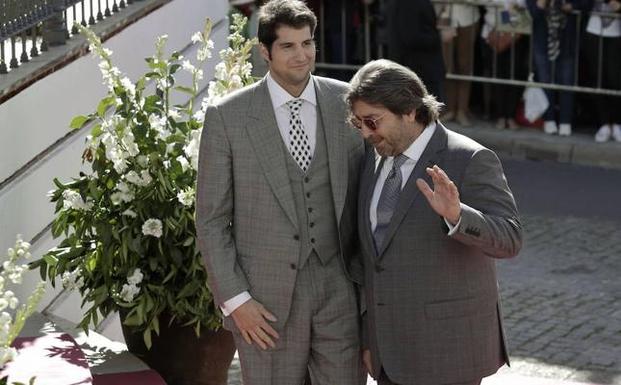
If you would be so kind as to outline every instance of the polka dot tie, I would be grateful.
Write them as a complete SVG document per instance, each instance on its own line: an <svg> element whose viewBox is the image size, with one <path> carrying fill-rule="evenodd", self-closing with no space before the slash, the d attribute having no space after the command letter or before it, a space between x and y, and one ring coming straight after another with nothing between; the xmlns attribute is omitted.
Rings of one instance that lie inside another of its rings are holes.
<svg viewBox="0 0 621 385"><path fill-rule="evenodd" d="M290 111L289 128L289 150L293 158L302 170L304 172L308 171L312 157L311 149L308 137L305 131L301 120L300 113L303 100L301 99L293 99L286 103Z"/></svg>

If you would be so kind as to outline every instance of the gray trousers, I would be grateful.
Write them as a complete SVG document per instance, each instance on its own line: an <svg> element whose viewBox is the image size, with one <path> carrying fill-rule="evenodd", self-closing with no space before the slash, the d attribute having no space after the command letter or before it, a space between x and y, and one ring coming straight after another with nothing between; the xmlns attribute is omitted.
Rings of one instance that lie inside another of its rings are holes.
<svg viewBox="0 0 621 385"><path fill-rule="evenodd" d="M280 336L274 349L262 350L255 344L249 346L238 333L233 333L239 354L244 385L302 385L308 370L313 385L360 385L365 383L366 379L361 362L358 313L353 284L345 276L338 257L333 258L324 267L314 252L298 273L289 316L283 330L278 331Z"/></svg>

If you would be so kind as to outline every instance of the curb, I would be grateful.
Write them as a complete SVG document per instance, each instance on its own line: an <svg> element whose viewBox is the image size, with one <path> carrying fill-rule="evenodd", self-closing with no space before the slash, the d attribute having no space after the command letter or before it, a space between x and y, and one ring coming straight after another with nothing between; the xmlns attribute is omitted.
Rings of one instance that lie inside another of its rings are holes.
<svg viewBox="0 0 621 385"><path fill-rule="evenodd" d="M588 166L593 166L621 170L621 143L614 142L596 143L591 135L576 133L568 137L561 137L557 135L546 135L540 129L522 128L516 130L496 129L490 121L474 120L471 127L463 127L454 122L450 122L444 125L452 130L467 136L497 152L521 159L544 160Z"/></svg>

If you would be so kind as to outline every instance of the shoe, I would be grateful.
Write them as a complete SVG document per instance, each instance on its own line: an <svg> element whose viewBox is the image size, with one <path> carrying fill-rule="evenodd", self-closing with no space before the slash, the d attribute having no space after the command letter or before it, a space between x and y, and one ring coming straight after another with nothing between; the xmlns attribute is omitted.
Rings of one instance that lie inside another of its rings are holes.
<svg viewBox="0 0 621 385"><path fill-rule="evenodd" d="M507 125L510 130L516 130L520 127L516 121L514 119L510 118L508 119L507 120Z"/></svg>
<svg viewBox="0 0 621 385"><path fill-rule="evenodd" d="M455 113L452 111L448 111L440 117L440 120L443 122L449 122L455 119Z"/></svg>
<svg viewBox="0 0 621 385"><path fill-rule="evenodd" d="M505 129L506 127L506 122L505 118L498 118L497 123L496 121L495 127L498 129Z"/></svg>
<svg viewBox="0 0 621 385"><path fill-rule="evenodd" d="M594 138L596 142L601 143L610 140L612 132L610 125L602 125L596 133Z"/></svg>
<svg viewBox="0 0 621 385"><path fill-rule="evenodd" d="M561 123L559 126L559 135L562 136L570 136L571 134L571 124L565 123Z"/></svg>
<svg viewBox="0 0 621 385"><path fill-rule="evenodd" d="M462 126L467 127L471 126L471 123L467 115L464 111L459 111L456 116L456 122Z"/></svg>
<svg viewBox="0 0 621 385"><path fill-rule="evenodd" d="M621 142L621 124L614 124L612 130L612 136L616 142Z"/></svg>
<svg viewBox="0 0 621 385"><path fill-rule="evenodd" d="M557 125L555 121L545 121L544 124L544 133L549 134L556 134L558 131Z"/></svg>

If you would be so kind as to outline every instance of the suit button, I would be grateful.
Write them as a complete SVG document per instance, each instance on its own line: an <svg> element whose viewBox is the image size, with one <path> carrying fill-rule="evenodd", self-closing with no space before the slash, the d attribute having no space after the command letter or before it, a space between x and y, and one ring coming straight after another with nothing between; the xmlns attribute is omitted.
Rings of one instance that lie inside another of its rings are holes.
<svg viewBox="0 0 621 385"><path fill-rule="evenodd" d="M296 270L297 267L295 263L291 263L290 266L290 267L292 270Z"/></svg>
<svg viewBox="0 0 621 385"><path fill-rule="evenodd" d="M313 223L315 222L310 222L309 227L312 228L313 228L315 224Z"/></svg>
<svg viewBox="0 0 621 385"><path fill-rule="evenodd" d="M312 238L311 237L310 242L314 244L315 242L315 238Z"/></svg>
<svg viewBox="0 0 621 385"><path fill-rule="evenodd" d="M382 266L378 265L375 266L375 270L378 274L379 273L385 270Z"/></svg>
<svg viewBox="0 0 621 385"><path fill-rule="evenodd" d="M310 193L306 193L306 197L309 198L310 198L311 193L310 195Z"/></svg>
<svg viewBox="0 0 621 385"><path fill-rule="evenodd" d="M300 239L299 234L298 236L297 234L293 236L294 241L295 240L299 240Z"/></svg>
<svg viewBox="0 0 621 385"><path fill-rule="evenodd" d="M309 213L312 213L313 209L312 207L309 207L308 210Z"/></svg>
<svg viewBox="0 0 621 385"><path fill-rule="evenodd" d="M305 177L304 180L304 182L308 183L310 179L309 177Z"/></svg>

